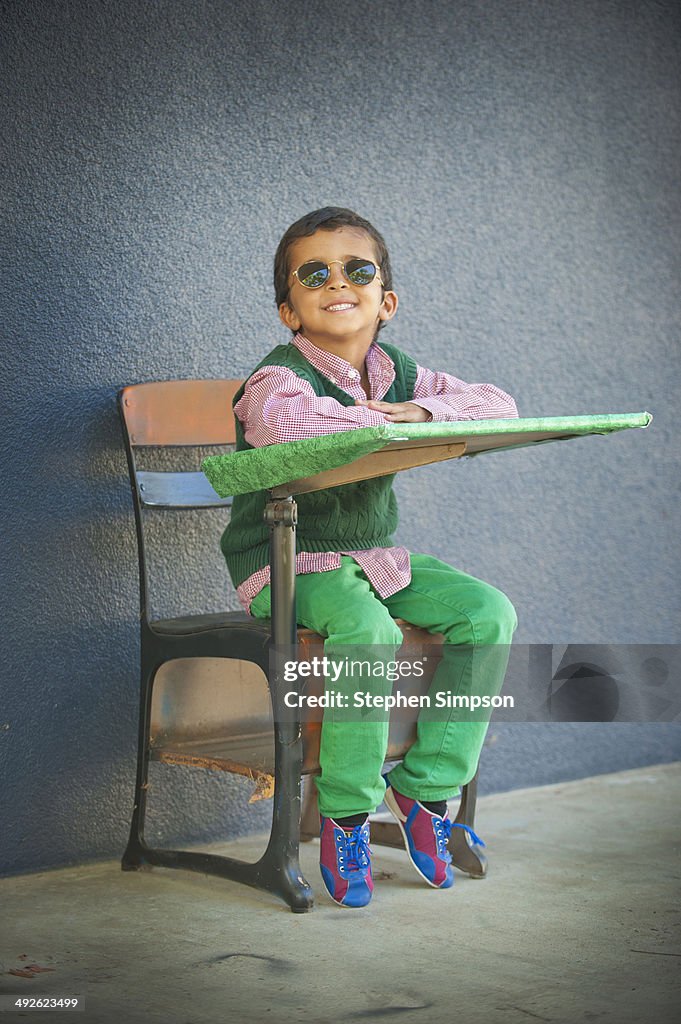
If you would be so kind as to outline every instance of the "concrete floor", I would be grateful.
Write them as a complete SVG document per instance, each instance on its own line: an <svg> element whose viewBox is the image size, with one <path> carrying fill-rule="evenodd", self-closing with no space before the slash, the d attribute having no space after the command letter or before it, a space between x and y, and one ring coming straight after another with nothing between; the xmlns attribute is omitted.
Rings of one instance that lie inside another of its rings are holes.
<svg viewBox="0 0 681 1024"><path fill-rule="evenodd" d="M359 912L338 908L320 892L317 842L302 846L302 869L317 891L317 907L307 915L294 915L275 898L233 883L183 871L122 872L117 861L0 880L0 1000L6 1006L11 996L80 996L84 1013L66 1015L80 1024L119 1020L190 1024L214 1022L328 1022L376 1019L421 1024L453 1020L468 1024L530 1022L664 1022L681 1019L680 849L681 765L673 764L486 797L480 800L476 826L487 842L491 870L484 881L458 876L455 888L441 893L422 884L402 851L375 847L373 862L378 885L371 906ZM247 857L260 853L257 839L216 847ZM5 973L32 963L53 969L29 979ZM0 1017L3 1024L36 1016L9 1010Z"/></svg>

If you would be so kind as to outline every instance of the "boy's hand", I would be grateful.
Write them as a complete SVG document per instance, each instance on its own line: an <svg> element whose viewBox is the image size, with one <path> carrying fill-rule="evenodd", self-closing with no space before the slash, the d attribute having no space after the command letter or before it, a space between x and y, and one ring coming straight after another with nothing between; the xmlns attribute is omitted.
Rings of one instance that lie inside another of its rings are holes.
<svg viewBox="0 0 681 1024"><path fill-rule="evenodd" d="M425 422L431 420L431 414L423 408L411 402L401 403L390 403L381 401L369 400L365 401L357 399L355 404L360 405L381 413L389 420L393 422Z"/></svg>

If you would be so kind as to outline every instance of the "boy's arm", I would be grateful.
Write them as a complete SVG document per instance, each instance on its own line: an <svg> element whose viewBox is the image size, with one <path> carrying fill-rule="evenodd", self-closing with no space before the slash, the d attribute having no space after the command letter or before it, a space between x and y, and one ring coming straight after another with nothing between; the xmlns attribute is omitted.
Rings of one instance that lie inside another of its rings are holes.
<svg viewBox="0 0 681 1024"><path fill-rule="evenodd" d="M484 383L468 384L450 374L431 370L418 366L417 375L412 404L424 409L432 422L438 422L504 418L518 418L518 412L514 399L495 385ZM390 410L400 411L401 406L381 402L369 401L366 408L381 411L391 420Z"/></svg>
<svg viewBox="0 0 681 1024"><path fill-rule="evenodd" d="M233 409L242 424L246 441L254 447L258 447L369 426L383 425L388 421L385 414L362 405L343 406L333 398L317 396L311 386L286 367L268 366L257 372L249 379L242 397Z"/></svg>

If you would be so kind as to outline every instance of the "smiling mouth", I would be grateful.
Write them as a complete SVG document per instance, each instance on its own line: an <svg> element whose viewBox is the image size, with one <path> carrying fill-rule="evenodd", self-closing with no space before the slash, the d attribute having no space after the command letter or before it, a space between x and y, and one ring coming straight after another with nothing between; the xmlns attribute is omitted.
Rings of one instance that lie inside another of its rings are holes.
<svg viewBox="0 0 681 1024"><path fill-rule="evenodd" d="M338 312L350 310L355 308L356 304L352 303L335 303L323 308L326 312Z"/></svg>

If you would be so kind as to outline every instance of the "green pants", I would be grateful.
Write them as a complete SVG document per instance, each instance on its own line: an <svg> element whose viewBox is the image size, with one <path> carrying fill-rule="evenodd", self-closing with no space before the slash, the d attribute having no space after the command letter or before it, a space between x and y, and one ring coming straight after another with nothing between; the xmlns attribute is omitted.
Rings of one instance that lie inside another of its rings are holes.
<svg viewBox="0 0 681 1024"><path fill-rule="evenodd" d="M388 598L379 597L354 559L342 555L340 570L298 575L296 582L297 622L325 637L324 653L336 657L348 644L355 650L395 651L403 640L395 617L445 637L442 658L429 690L458 694L482 689L492 695L501 689L508 659L508 648L518 620L509 598L493 587L430 556L411 554L411 584ZM324 714L320 751L321 774L316 780L321 814L334 818L372 812L382 802L385 789L381 776L388 740L388 717L384 710L360 720L356 710L352 716L328 708ZM474 721L455 708L435 711L420 710L417 726L417 738L402 762L390 771L390 782L399 792L413 799L432 801L449 799L474 776L488 724L479 711ZM264 619L271 614L269 585L252 600L251 614ZM345 686L354 693L356 680L340 679L332 684L335 691ZM393 684L385 683L385 692L390 692ZM375 684L380 692L382 680Z"/></svg>

